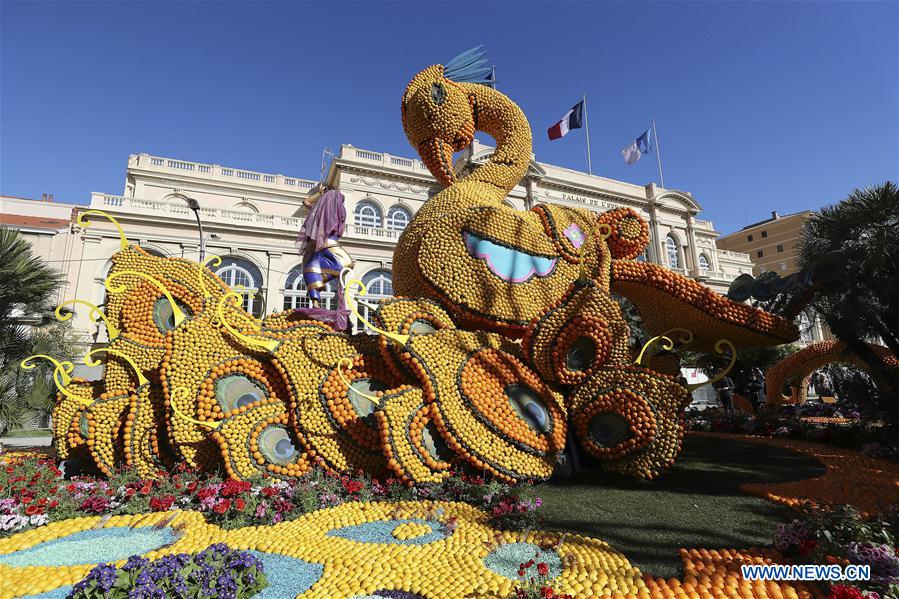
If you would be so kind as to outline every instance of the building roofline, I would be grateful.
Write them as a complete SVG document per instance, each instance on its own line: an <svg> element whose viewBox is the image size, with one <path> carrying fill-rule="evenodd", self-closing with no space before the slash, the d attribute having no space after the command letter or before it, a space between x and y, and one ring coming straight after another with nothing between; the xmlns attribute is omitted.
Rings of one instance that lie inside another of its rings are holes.
<svg viewBox="0 0 899 599"><path fill-rule="evenodd" d="M764 224L778 220L784 219L790 217L813 212L810 210L804 210L788 214L780 215L775 210L774 215L768 218L749 225L744 226L740 231L744 231L758 226Z"/></svg>

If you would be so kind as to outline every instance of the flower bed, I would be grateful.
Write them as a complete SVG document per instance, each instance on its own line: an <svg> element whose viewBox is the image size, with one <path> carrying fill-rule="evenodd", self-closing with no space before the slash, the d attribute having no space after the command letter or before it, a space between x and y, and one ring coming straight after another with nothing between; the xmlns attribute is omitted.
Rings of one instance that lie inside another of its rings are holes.
<svg viewBox="0 0 899 599"><path fill-rule="evenodd" d="M571 595L577 597L617 596L650 599L666 599L782 597L786 599L824 598L824 594L813 585L773 581L751 582L739 579L740 564L783 563L781 554L773 550L683 550L684 577L666 580L642 573L621 554L602 541L581 536L537 531L502 531L490 525L488 513L460 502L403 501L399 502L351 502L270 526L251 526L229 530L208 523L197 512L162 512L143 515L79 518L55 523L0 540L0 556L11 557L50 541L62 544L79 532L112 528L169 526L180 535L173 545L153 550L143 556L150 560L200 552L211 544L223 543L233 550L248 551L263 563L270 585L258 597L283 599L306 593L310 597L360 598L369 596L437 599L468 596L498 599L512 598L523 585L539 585L541 596ZM42 566L21 561L19 568L0 564L0 599L54 590L78 583L94 568L90 565ZM113 563L119 572L130 562L123 559ZM421 525L415 528L408 526L411 520ZM175 568L172 558L164 562Z"/></svg>
<svg viewBox="0 0 899 599"><path fill-rule="evenodd" d="M454 476L440 483L409 487L394 479L378 480L359 475L355 477L330 475L315 471L295 480L253 484L249 482L200 476L182 467L169 475L153 480L140 479L132 472L115 473L107 479L80 477L66 482L50 460L26 456L0 469L0 537L53 522L79 516L136 514L177 509L199 511L211 522L227 529L286 521L316 510L340 505L348 501L423 499L464 501L485 509L496 526L503 528L528 528L538 524L537 511L542 502L533 493L533 486L526 484L511 486L470 476Z"/></svg>
<svg viewBox="0 0 899 599"><path fill-rule="evenodd" d="M153 561L137 556L130 557L119 569L113 564L99 564L81 581L74 586L69 596L73 599L135 597L198 598L213 597L223 599L246 599L254 596L268 585L261 561L250 553L232 550L227 545L218 543L195 555L182 554L168 555Z"/></svg>
<svg viewBox="0 0 899 599"><path fill-rule="evenodd" d="M899 508L877 519L865 519L855 510L849 506L839 506L826 509L805 508L793 522L779 525L773 544L787 556L796 561L812 564L867 565L871 570L871 580L857 582L858 588L841 585L834 585L831 595L836 599L859 599L863 593L873 593L890 597L899 597L899 555L895 546L899 531Z"/></svg>

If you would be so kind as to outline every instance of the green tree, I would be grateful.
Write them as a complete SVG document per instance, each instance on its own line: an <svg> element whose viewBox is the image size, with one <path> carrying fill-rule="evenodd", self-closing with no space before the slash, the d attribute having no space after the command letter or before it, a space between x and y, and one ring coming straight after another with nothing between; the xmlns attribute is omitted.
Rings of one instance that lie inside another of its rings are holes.
<svg viewBox="0 0 899 599"><path fill-rule="evenodd" d="M819 291L811 303L836 337L867 366L873 379L881 391L882 407L896 414L899 395L899 373L890 370L866 344L868 340L879 338L899 357L899 189L895 183L887 182L878 186L855 190L842 202L821 209L806 222L800 249L799 263L802 268L830 251L841 250L848 256L848 263L839 285Z"/></svg>
<svg viewBox="0 0 899 599"><path fill-rule="evenodd" d="M25 370L20 367L21 360L30 355L39 353L53 356L61 360L70 360L78 352L79 342L73 336L68 323L60 324L53 319L52 313L56 290L62 279L60 273L49 267L40 257L36 256L30 244L16 230L0 227L0 434L23 423L37 412L46 413L52 406L54 390L51 378L52 364L40 362L35 370Z"/></svg>
<svg viewBox="0 0 899 599"><path fill-rule="evenodd" d="M792 344L774 346L745 348L739 348L733 369L728 374L734 382L738 392L743 393L746 386L749 382L752 369L759 368L763 373L776 364L791 354L797 351L798 347ZM723 356L715 354L684 352L682 359L682 366L701 368L708 376L712 377L716 375L729 364L730 360L729 354Z"/></svg>

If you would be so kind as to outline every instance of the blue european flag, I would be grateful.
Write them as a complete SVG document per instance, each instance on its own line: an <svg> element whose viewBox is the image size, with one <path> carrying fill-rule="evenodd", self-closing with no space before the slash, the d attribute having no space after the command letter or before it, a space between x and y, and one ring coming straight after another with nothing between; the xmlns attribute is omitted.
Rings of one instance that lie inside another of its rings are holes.
<svg viewBox="0 0 899 599"><path fill-rule="evenodd" d="M622 150L622 154L627 164L632 164L639 160L643 154L652 152L651 128L645 131L630 144Z"/></svg>

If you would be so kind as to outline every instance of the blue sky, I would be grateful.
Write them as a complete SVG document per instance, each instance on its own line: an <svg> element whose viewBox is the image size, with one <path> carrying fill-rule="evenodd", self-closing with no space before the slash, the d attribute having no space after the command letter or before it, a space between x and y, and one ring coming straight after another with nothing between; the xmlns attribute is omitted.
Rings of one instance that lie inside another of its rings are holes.
<svg viewBox="0 0 899 599"><path fill-rule="evenodd" d="M0 2L0 193L34 198L52 192L58 201L87 203L90 191L122 193L127 154L140 152L316 179L323 147L344 144L401 155L414 155L401 130L399 98L410 77L428 64L443 63L470 46L484 44L497 68L498 88L522 106L534 130L536 159L572 168L586 168L583 129L549 143L545 131L587 92L594 174L642 184L659 179L654 155L627 167L619 151L657 119L666 186L691 191L720 231L727 233L768 216L772 209L785 213L835 203L855 187L899 178L897 108L899 15L896 2L627 2L363 3L259 2Z"/></svg>

